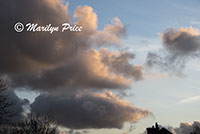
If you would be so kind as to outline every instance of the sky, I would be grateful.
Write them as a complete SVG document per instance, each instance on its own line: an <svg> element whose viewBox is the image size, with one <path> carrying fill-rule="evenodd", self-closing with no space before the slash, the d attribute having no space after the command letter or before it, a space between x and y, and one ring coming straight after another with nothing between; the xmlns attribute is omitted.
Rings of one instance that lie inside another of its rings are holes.
<svg viewBox="0 0 200 134"><path fill-rule="evenodd" d="M167 127L176 134L187 132L186 129L190 128L195 124L199 124L200 89L199 77L200 73L200 62L199 58L200 54L200 1L196 0L163 0L162 3L158 0L154 0L148 1L140 0L103 0L99 1L91 0L43 0L41 1L37 0L28 2L22 0L18 3L13 0L9 0L2 3L0 7L1 13L1 34L0 60L3 61L0 66L0 71L2 76L10 85L12 89L17 95L20 101L28 98L31 112L40 114L50 112L55 118L58 124L62 126L62 131L73 134L83 133L100 134L105 133L114 134L118 133L123 134L137 134L144 133L145 129L152 126L156 122ZM64 33L60 32L56 32L52 34L45 32L35 32L25 31L18 33L13 30L13 25L18 21L24 24L30 22L42 25L46 25L50 23L53 25L59 25L65 22L83 26L83 30L81 33L68 31Z"/></svg>

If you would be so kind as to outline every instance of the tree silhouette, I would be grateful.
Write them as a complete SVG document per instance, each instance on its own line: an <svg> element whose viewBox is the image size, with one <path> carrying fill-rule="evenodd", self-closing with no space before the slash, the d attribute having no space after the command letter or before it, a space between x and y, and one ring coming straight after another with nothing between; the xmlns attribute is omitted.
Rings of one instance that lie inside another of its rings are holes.
<svg viewBox="0 0 200 134"><path fill-rule="evenodd" d="M42 116L30 115L26 118L26 120L20 123L5 125L0 126L0 133L3 134L58 134L57 127L56 123L51 120L46 116Z"/></svg>
<svg viewBox="0 0 200 134"><path fill-rule="evenodd" d="M6 94L7 86L4 82L2 78L0 78L0 126L3 122L4 123L8 122L9 119L8 118L12 116L13 116L14 113L13 112L9 110L9 107L13 104L8 101L8 96Z"/></svg>
<svg viewBox="0 0 200 134"><path fill-rule="evenodd" d="M23 122L19 124L16 125L14 129L14 133L25 134L56 134L57 132L57 127L56 123L52 120L51 120L46 116L29 115L27 119Z"/></svg>
<svg viewBox="0 0 200 134"><path fill-rule="evenodd" d="M197 126L193 127L193 129L191 133L189 134L200 134L200 126L195 125Z"/></svg>

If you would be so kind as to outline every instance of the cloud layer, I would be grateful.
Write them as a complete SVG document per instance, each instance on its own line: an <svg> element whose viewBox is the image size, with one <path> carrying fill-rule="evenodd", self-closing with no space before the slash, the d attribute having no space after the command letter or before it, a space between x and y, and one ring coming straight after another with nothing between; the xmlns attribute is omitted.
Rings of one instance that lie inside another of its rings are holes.
<svg viewBox="0 0 200 134"><path fill-rule="evenodd" d="M134 59L134 54L127 51L118 51L114 52L109 50L99 49L103 46L122 47L121 40L126 35L126 30L119 18L115 17L111 24L106 25L103 30L97 30L98 17L91 7L87 6L78 6L75 10L73 16L70 16L67 9L69 4L64 5L59 2L59 0L36 0L28 2L25 0L21 0L17 2L13 0L6 1L1 1L0 15L2 24L0 34L2 40L0 48L0 58L1 62L0 67L0 73L8 75L14 88L23 87L28 87L32 89L43 90L43 91L55 89L86 88L102 89L107 88L114 89L129 88L131 79L138 80L142 79L142 67L133 65L128 61ZM62 23L70 23L83 26L83 32L56 32L52 34L41 32L28 32L16 33L13 28L16 21L20 21L25 24L29 22L33 22L42 25L52 24L54 26L61 26Z"/></svg>
<svg viewBox="0 0 200 134"><path fill-rule="evenodd" d="M111 91L108 91L104 93L81 92L76 94L59 96L46 94L47 95L41 95L37 97L35 101L31 106L32 112L40 114L44 114L44 113L52 115L59 125L62 125L66 127L74 129L91 128L121 128L125 122L136 122L145 117L151 114L150 111L139 108L131 104L127 101L122 100L115 96Z"/></svg>
<svg viewBox="0 0 200 134"><path fill-rule="evenodd" d="M129 88L132 80L137 81L143 79L142 67L132 63L136 55L124 49L121 39L126 36L126 29L121 22L119 18L115 17L110 24L105 25L104 30L98 30L98 18L92 7L86 6L78 6L70 17L68 11L68 4L64 5L58 0L33 0L29 1L25 0L7 0L5 1L0 1L0 30L1 41L0 50L0 73L10 84L13 89L20 88L35 90L40 91L40 95L31 106L31 113L47 114L53 116L58 123L66 127L73 128L121 128L125 122L136 122L150 114L149 110L144 110L118 98L110 92L102 93L95 93L90 91L102 91L106 89L116 89L120 90ZM50 34L49 32L30 32L24 31L20 33L15 32L13 28L14 24L19 21L24 24L29 23L37 23L44 26L50 24L53 26L60 26L64 23L68 23L83 26L83 32L72 32L66 31L62 33L61 31ZM111 47L113 51L102 47ZM90 90L87 92L83 91L86 89Z"/></svg>
<svg viewBox="0 0 200 134"><path fill-rule="evenodd" d="M128 88L132 79L138 80L142 79L142 68L139 66L134 66L128 62L129 60L134 58L134 55L130 53L125 51L119 52L113 52L106 49L101 49L100 51L94 50L89 50L79 53L70 60L64 65L60 67L53 69L47 70L36 74L32 73L26 74L28 73L17 75L12 75L12 79L15 83L12 84L16 87L21 87L25 86L30 87L34 89L42 89L47 90L62 89L70 88L77 89L84 88L103 89L107 88L112 89L117 89Z"/></svg>

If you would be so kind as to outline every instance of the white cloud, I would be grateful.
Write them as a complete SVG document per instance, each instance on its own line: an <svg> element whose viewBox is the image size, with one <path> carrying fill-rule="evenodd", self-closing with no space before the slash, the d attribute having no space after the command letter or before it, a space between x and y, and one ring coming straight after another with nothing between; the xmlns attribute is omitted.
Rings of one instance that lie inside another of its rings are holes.
<svg viewBox="0 0 200 134"><path fill-rule="evenodd" d="M198 101L200 101L200 96L195 96L187 98L181 100L178 102L179 104L184 103L190 103Z"/></svg>

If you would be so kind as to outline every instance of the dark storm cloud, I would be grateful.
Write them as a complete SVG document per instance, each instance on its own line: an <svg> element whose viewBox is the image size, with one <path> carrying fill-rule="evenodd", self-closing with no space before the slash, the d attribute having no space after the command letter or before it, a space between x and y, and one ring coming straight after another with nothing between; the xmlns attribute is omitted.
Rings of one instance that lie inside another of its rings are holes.
<svg viewBox="0 0 200 134"><path fill-rule="evenodd" d="M32 112L34 113L41 114L45 113L51 115L56 120L59 125L62 125L68 128L76 129L87 128L121 128L125 122L136 122L145 117L151 114L148 110L145 110L132 105L127 101L122 100L114 95L109 91L103 93L99 93L83 92L71 95L66 95L68 96L63 95L59 96L53 95L40 95L31 106Z"/></svg>
<svg viewBox="0 0 200 134"><path fill-rule="evenodd" d="M179 28L178 30L174 29L167 29L162 35L161 33L161 37L163 44L163 50L159 52L156 53L150 52L147 57L147 65L151 67L155 65L162 68L161 69L161 70L170 71L177 73L181 73L184 68L185 68L185 64L191 59L199 56L200 52L200 36L197 30L196 30L191 27L189 28Z"/></svg>
<svg viewBox="0 0 200 134"><path fill-rule="evenodd" d="M33 0L29 1L23 0L16 1L14 0L0 1L1 30L0 33L1 38L0 53L0 72L9 76L12 82L14 87L29 87L33 89L36 88L40 90L45 89L62 88L67 87L67 89L72 88L111 88L128 88L130 85L131 78L138 80L142 78L142 68L129 63L129 60L133 59L132 54L128 53L123 53L115 54L111 57L102 56L101 52L92 48L101 46L119 44L121 43L121 38L125 37L125 28L122 24L119 18L114 18L111 24L106 25L102 31L97 30L97 15L90 6L78 6L74 12L73 16L69 16L67 8L68 5L64 6L59 0ZM83 32L56 32L52 34L43 32L28 32L16 33L13 28L14 24L19 21L25 24L31 22L37 23L40 25L52 24L54 26L61 26L61 24L67 22L72 23L72 19L74 24L83 26ZM112 60L112 62L108 62L107 58ZM108 54L113 52L107 51Z"/></svg>

